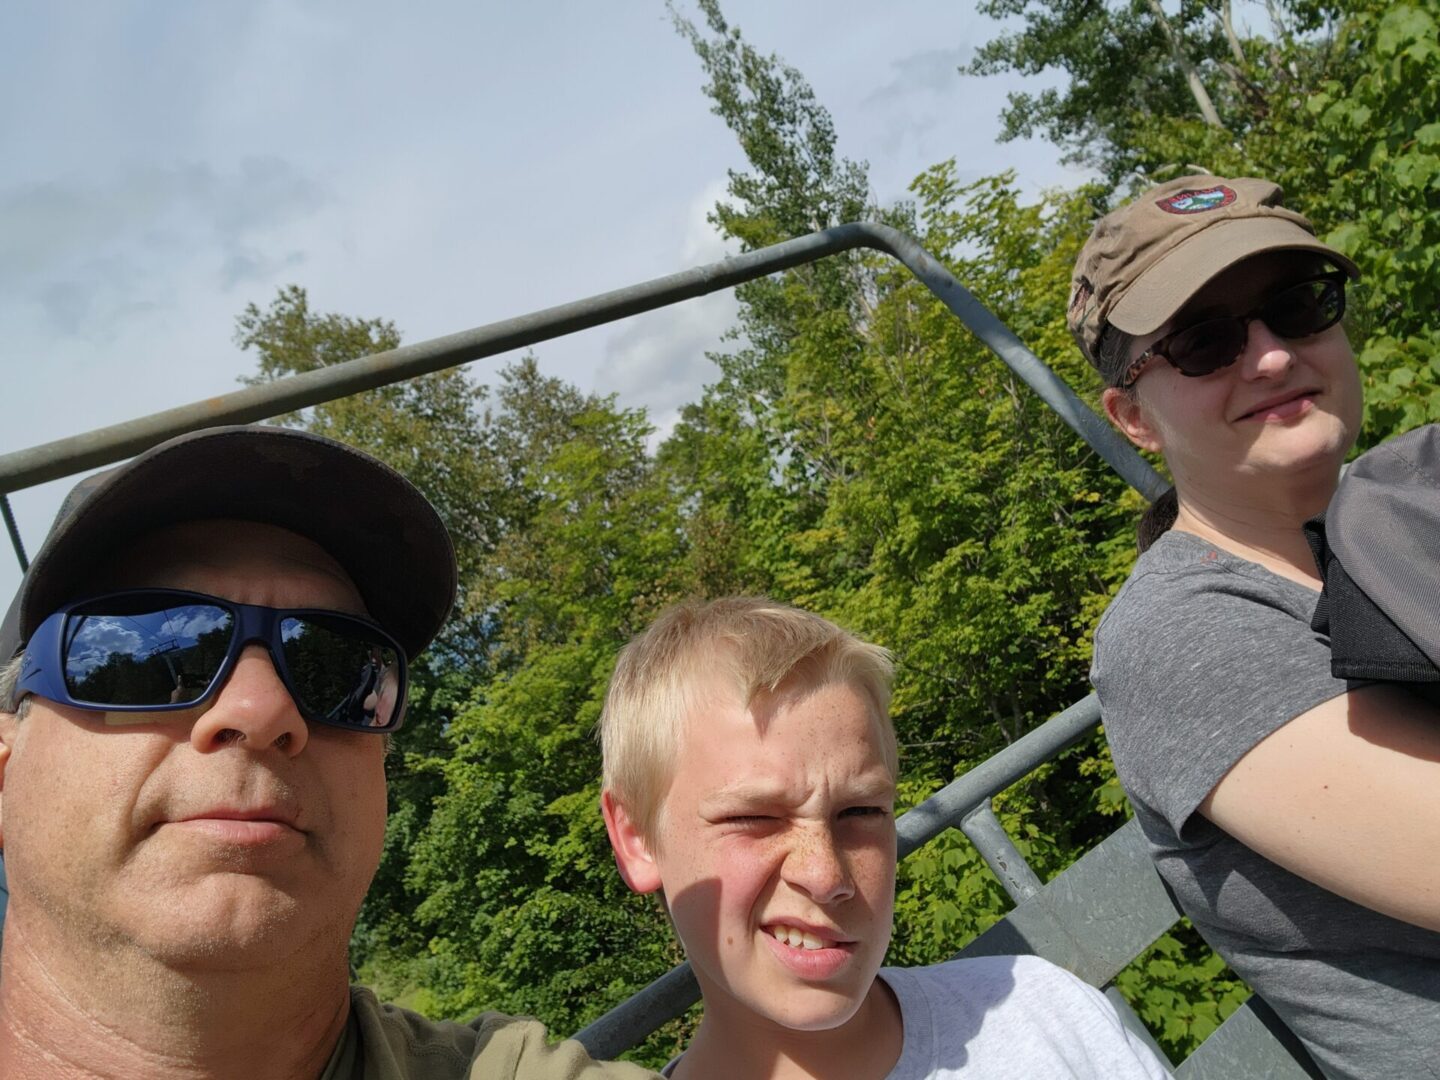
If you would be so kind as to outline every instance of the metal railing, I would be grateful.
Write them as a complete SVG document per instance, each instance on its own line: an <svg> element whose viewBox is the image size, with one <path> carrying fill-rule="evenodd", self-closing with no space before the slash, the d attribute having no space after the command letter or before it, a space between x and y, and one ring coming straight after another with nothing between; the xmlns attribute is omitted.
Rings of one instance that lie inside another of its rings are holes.
<svg viewBox="0 0 1440 1080"><path fill-rule="evenodd" d="M1104 421L914 239L888 226L864 222L847 224L672 275L472 329L263 383L133 420L0 455L0 495L124 459L178 434L220 424L258 421L359 392L530 345L716 291L852 249L867 248L888 253L903 264L1130 484L1152 499L1167 487L1157 473Z"/></svg>

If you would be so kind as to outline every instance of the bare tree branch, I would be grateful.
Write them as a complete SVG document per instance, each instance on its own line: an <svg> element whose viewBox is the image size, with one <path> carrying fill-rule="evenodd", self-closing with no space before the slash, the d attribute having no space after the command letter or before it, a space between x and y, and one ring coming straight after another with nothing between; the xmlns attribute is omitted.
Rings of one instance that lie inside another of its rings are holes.
<svg viewBox="0 0 1440 1080"><path fill-rule="evenodd" d="M1284 20L1283 14L1274 0L1265 0L1266 10L1271 23L1271 33L1273 38L1278 40L1288 34L1289 29Z"/></svg>
<svg viewBox="0 0 1440 1080"><path fill-rule="evenodd" d="M1224 126L1195 66L1185 54L1178 34L1165 14L1159 0L1148 0L1149 5L1156 16L1165 34L1176 64L1184 76L1202 117L1207 124L1224 130Z"/></svg>
<svg viewBox="0 0 1440 1080"><path fill-rule="evenodd" d="M1248 65L1247 58L1234 28L1232 16L1232 8L1230 0L1221 0L1219 14L1228 44L1239 68L1243 71Z"/></svg>

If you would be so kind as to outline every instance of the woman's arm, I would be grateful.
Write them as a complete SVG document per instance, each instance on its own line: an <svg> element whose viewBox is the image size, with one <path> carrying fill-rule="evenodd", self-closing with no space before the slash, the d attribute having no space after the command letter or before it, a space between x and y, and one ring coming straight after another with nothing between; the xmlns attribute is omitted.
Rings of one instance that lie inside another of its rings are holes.
<svg viewBox="0 0 1440 1080"><path fill-rule="evenodd" d="M1440 932L1440 711L1397 686L1375 685L1345 693L1305 712L1271 733L1239 759L1199 806L1200 813L1229 834L1283 868L1352 901L1410 923Z"/></svg>

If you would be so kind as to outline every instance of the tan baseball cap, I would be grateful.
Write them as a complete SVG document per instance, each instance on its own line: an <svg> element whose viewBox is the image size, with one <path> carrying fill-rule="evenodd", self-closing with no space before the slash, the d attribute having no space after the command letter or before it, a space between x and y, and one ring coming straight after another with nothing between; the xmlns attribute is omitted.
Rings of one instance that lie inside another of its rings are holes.
<svg viewBox="0 0 1440 1080"><path fill-rule="evenodd" d="M1250 177L1228 179L1207 175L1191 175L1159 185L1099 220L1079 255L1072 279L1068 324L1086 358L1100 370L1097 348L1107 325L1137 336L1159 330L1207 282L1234 264L1259 253L1276 250L1310 251L1322 255L1355 279L1361 275L1356 263L1316 238L1314 228L1304 216L1282 206L1282 190L1274 182ZM1100 371L1111 383L1118 372Z"/></svg>

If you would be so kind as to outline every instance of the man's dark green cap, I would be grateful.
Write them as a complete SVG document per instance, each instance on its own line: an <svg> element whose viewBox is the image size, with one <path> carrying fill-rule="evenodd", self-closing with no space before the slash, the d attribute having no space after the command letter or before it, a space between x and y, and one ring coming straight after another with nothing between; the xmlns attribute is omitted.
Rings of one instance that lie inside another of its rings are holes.
<svg viewBox="0 0 1440 1080"><path fill-rule="evenodd" d="M276 525L312 540L334 558L353 580L369 613L413 658L435 637L451 611L457 588L456 558L449 534L435 509L414 485L384 463L343 443L307 432L264 424L210 428L169 439L119 466L83 479L71 490L25 575L0 629L0 663L15 657L41 622L62 605L83 598L78 593L115 550L163 527L199 519L236 519Z"/></svg>

